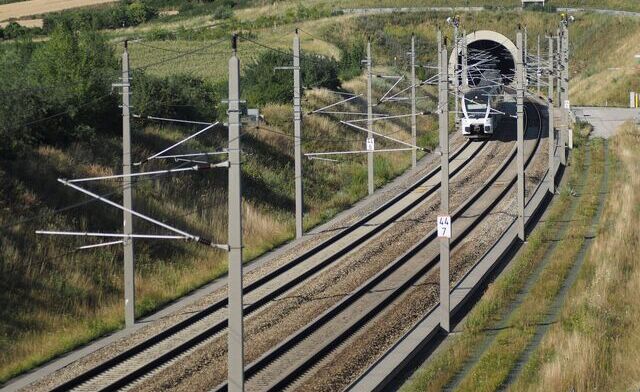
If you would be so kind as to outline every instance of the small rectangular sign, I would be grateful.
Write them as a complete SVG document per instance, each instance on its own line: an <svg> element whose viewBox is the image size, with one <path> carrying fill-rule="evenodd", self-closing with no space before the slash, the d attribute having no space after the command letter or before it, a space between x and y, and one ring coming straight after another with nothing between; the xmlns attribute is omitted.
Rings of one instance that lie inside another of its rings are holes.
<svg viewBox="0 0 640 392"><path fill-rule="evenodd" d="M438 216L437 219L437 225L438 237L441 238L451 238L451 217L449 216Z"/></svg>
<svg viewBox="0 0 640 392"><path fill-rule="evenodd" d="M569 100L565 100L564 103L564 108L568 110L570 109L570 102Z"/></svg>
<svg viewBox="0 0 640 392"><path fill-rule="evenodd" d="M366 139L366 147L367 151L374 151L375 149L375 142L373 137L371 137Z"/></svg>

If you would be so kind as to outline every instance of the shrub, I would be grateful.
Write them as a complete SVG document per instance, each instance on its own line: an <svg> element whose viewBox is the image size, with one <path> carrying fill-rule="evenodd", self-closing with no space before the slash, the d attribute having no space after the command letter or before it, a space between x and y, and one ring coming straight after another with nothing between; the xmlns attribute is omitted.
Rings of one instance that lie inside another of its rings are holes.
<svg viewBox="0 0 640 392"><path fill-rule="evenodd" d="M157 77L138 72L133 75L132 93L132 104L136 112L146 115L205 121L214 121L217 117L216 108L220 99L214 86L194 77L183 75L170 76L165 78Z"/></svg>
<svg viewBox="0 0 640 392"><path fill-rule="evenodd" d="M291 72L273 70L279 66L290 66L292 62L292 54L268 51L261 54L254 62L247 65L242 80L242 88L249 105L256 105L261 106L267 103L290 103L293 99L293 80ZM310 55L302 54L301 59L302 82L305 87L323 87L334 89L339 86L338 71L338 64L335 59L317 55Z"/></svg>

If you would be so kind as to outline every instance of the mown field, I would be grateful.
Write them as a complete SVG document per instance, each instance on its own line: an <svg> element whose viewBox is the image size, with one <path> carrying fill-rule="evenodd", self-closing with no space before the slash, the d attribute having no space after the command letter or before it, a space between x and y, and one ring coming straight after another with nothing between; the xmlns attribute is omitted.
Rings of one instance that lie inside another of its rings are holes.
<svg viewBox="0 0 640 392"><path fill-rule="evenodd" d="M116 117L112 133L89 133L70 142L34 144L22 157L0 159L0 225L2 232L0 294L3 305L0 329L0 382L52 357L122 326L122 256L119 247L80 252L73 250L87 241L36 237L32 231L39 228L106 231L118 231L121 220L118 212L93 204L57 214L54 210L85 199L55 183L55 178L117 173L120 147ZM268 47L289 50L294 27L302 27L302 50L339 59L343 89L364 93L365 85L359 66L366 36L372 36L376 72L407 72L406 52L411 32L417 33L419 61L424 64L432 63L435 46L435 26L443 23L444 13L397 14L358 18L350 16L327 17L322 7L332 7L343 3L316 1L304 7L321 7L319 12L304 10L281 19L257 19L299 8L297 3L281 2L277 4L237 10L233 21L216 27L217 19L207 16L161 18L135 27L104 32L119 57L123 38L145 38L130 45L132 68L145 67L144 74L162 79L184 74L214 88L216 95L165 104L178 106L192 104L195 99L200 108L211 106L211 121L225 111L219 101L223 98L229 47L228 40L197 53L185 54L229 35L232 26L242 26L241 33ZM260 105L268 126L247 130L245 164L245 260L249 260L293 238L293 178L291 106L272 102ZM134 203L143 212L158 217L174 225L224 241L226 234L226 173L200 174L137 182ZM142 316L226 272L226 255L188 244L136 241L138 316ZM586 104L598 102L623 103L624 87L603 89L594 83L578 84L585 80L607 80L611 60L597 50L612 38L620 45L620 53L636 48L639 26L631 20L587 14L573 25L574 58L572 100ZM305 161L306 223L307 230L343 210L366 194L366 173L361 158L353 157L336 163ZM467 29L491 28L512 36L519 20L529 27L532 48L535 35L558 23L555 15L546 13L494 11L480 14L461 14ZM306 117L304 150L311 151L362 147L362 136L339 126L336 118ZM134 134L135 157L142 158L188 135L195 129L136 122ZM408 168L409 154L387 154L376 160L377 185L381 185ZM186 146L185 150L203 150L224 147L224 129L220 129ZM245 68L271 49L241 39L239 55ZM330 103L338 98L324 89L306 91L305 111ZM434 117L419 118L420 145L431 146L435 143ZM409 134L406 120L380 128L385 132L406 139ZM615 79L620 87L638 80L630 72ZM96 187L102 192L118 192L117 181ZM376 80L375 95L380 96L388 86ZM420 101L420 110L433 109L433 100ZM139 223L136 232L158 232L153 228ZM396 104L389 109L391 113L406 113L406 108ZM348 108L362 109L362 101Z"/></svg>

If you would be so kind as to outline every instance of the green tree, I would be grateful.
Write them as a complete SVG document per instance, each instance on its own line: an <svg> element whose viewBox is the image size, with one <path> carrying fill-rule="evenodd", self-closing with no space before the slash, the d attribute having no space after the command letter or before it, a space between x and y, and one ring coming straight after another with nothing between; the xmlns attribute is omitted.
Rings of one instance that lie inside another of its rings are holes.
<svg viewBox="0 0 640 392"><path fill-rule="evenodd" d="M293 99L293 80L291 72L275 71L274 67L292 65L292 55L283 52L267 51L258 56L256 60L246 66L242 80L242 89L249 104L260 106L270 102L281 103L290 103ZM340 85L338 77L338 64L335 60L317 55L308 55L302 54L301 61L302 82L305 87L318 87L335 88Z"/></svg>
<svg viewBox="0 0 640 392"><path fill-rule="evenodd" d="M4 141L0 148L17 153L30 145L42 142L54 144L67 142L86 136L96 130L117 129L117 95L109 96L112 82L116 80L118 65L112 49L100 34L90 31L72 31L59 27L52 35L49 41L37 44L27 41L6 45L0 52L0 66L3 70L3 83L0 89L0 133Z"/></svg>

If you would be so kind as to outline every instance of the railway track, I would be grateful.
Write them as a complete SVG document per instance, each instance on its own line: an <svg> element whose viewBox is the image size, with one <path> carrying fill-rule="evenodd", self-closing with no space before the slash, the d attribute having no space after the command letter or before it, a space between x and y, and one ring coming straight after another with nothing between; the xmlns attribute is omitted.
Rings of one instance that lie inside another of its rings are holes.
<svg viewBox="0 0 640 392"><path fill-rule="evenodd" d="M340 301L277 346L264 354L245 369L246 389L253 391L280 391L290 388L306 374L311 374L326 356L338 349L351 337L359 331L366 328L367 324L404 294L414 287L417 282L436 267L439 257L435 229L409 250ZM489 179L453 213L454 236L451 243L452 249L464 239L500 201L506 197L516 182L515 170L507 170L516 157L516 146ZM525 167L529 165L538 150L543 128L541 115L536 105L531 105L536 112L538 119L538 127L534 142L527 147ZM226 391L228 386L224 383L216 387L215 391Z"/></svg>
<svg viewBox="0 0 640 392"><path fill-rule="evenodd" d="M439 189L439 167L436 167L415 183L379 208L362 218L352 225L287 263L274 270L245 287L245 297L248 305L245 306L245 315L255 312L274 299L327 267L357 247L362 245L416 207ZM118 355L82 373L52 389L52 391L82 390L103 391L120 389L150 373L204 343L227 328L226 312L227 300L224 298L160 333L130 348ZM486 142L474 143L468 141L451 155L451 174L452 178L468 165L480 152L486 146Z"/></svg>

